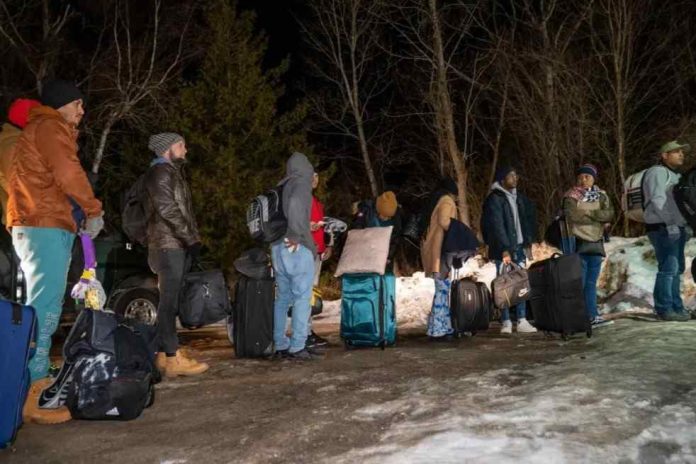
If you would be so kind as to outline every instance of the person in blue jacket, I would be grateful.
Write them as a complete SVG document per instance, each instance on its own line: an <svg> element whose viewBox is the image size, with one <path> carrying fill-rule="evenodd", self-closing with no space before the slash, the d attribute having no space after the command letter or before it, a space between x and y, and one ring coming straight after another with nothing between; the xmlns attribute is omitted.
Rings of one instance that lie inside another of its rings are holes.
<svg viewBox="0 0 696 464"><path fill-rule="evenodd" d="M494 182L483 206L481 226L484 241L488 247L489 253L489 258L495 261L498 275L513 262L524 268L527 259L532 259L531 246L535 239L536 221L536 214L534 205L525 195L518 191L519 176L513 167L503 167L497 170ZM537 331L526 319L526 303L521 303L513 308L517 314L517 333L530 333ZM501 333L506 334L512 333L512 323L510 317L510 307L502 310L502 326Z"/></svg>

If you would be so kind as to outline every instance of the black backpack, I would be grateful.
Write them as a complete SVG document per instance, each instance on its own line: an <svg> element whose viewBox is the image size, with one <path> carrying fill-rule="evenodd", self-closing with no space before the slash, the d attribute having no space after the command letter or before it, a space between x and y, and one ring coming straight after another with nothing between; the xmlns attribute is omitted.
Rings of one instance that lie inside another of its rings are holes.
<svg viewBox="0 0 696 464"><path fill-rule="evenodd" d="M116 315L108 312L83 309L80 314L65 346L66 362L72 366L67 392L66 405L75 419L107 420L131 420L137 418L143 410L153 404L155 392L154 385L162 379L154 363L154 342L156 338L154 327L139 325L129 325L117 319Z"/></svg>
<svg viewBox="0 0 696 464"><path fill-rule="evenodd" d="M692 228L696 228L696 169L693 169L687 173L682 175L678 183L673 189L673 193L676 204L682 215Z"/></svg>
<svg viewBox="0 0 696 464"><path fill-rule="evenodd" d="M147 229L148 215L144 204L146 192L145 191L145 174L142 174L136 181L127 191L122 212L122 228L127 237L132 241L147 247Z"/></svg>
<svg viewBox="0 0 696 464"><path fill-rule="evenodd" d="M247 226L253 239L262 241L266 243L271 243L283 237L287 231L287 219L283 211L283 205L282 201L283 193L283 185L280 185L263 194L256 197L252 200L247 209Z"/></svg>

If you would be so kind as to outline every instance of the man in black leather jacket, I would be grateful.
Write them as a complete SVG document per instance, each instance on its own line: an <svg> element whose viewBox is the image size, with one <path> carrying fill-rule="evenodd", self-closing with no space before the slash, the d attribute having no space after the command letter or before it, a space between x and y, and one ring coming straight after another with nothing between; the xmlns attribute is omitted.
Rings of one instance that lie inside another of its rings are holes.
<svg viewBox="0 0 696 464"><path fill-rule="evenodd" d="M183 137L174 133L162 133L150 137L149 148L157 155L146 174L144 182L146 197L144 202L148 218L147 235L149 265L158 276L160 295L157 317L160 350L157 357L157 366L167 377L175 377L179 375L195 375L205 372L208 368L207 364L195 361L179 350L176 328L176 317L178 313L179 297L185 274L190 269L191 261L197 258L201 248L201 243L193 211L190 191L182 171L187 151Z"/></svg>

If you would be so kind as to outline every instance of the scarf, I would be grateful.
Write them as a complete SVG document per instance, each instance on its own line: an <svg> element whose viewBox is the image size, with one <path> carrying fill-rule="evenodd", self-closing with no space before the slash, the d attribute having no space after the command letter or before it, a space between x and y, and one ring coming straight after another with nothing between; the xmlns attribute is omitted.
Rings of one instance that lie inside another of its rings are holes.
<svg viewBox="0 0 696 464"><path fill-rule="evenodd" d="M591 203L595 202L600 201L601 197L601 190L594 184L589 190L579 186L574 187L567 192L565 196L573 199L580 202L584 202Z"/></svg>

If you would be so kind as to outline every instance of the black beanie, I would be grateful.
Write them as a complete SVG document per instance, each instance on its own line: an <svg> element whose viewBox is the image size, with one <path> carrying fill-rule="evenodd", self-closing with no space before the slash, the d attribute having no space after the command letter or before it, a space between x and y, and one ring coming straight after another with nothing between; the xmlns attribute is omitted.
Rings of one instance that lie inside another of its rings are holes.
<svg viewBox="0 0 696 464"><path fill-rule="evenodd" d="M74 101L84 99L84 96L74 83L68 81L56 79L44 83L41 94L41 103L54 109L58 109L65 105Z"/></svg>

